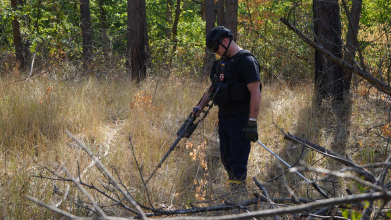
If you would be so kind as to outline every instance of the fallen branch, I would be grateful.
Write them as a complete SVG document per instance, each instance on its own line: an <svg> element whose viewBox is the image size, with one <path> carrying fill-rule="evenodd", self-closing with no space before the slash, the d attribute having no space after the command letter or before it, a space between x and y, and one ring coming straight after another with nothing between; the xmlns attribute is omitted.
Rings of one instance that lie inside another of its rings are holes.
<svg viewBox="0 0 391 220"><path fill-rule="evenodd" d="M271 199L271 198L264 187L262 185L257 179L254 175L253 179L257 186L261 189L262 193L266 198L273 209L277 209L277 208L274 203ZM275 219L278 220L280 219L279 216L275 216Z"/></svg>
<svg viewBox="0 0 391 220"><path fill-rule="evenodd" d="M266 210L256 211L249 213L243 213L235 215L228 215L216 217L190 217L180 218L183 220L228 220L236 220L261 217L273 216L285 214L290 214L302 212L309 212L311 209L344 203L349 203L362 201L369 200L387 200L391 199L391 192L377 192L375 193L368 193L356 195L348 196L341 198L337 198L325 199L313 202L306 204L289 207L270 210ZM165 218L165 220L176 220L178 219L172 218Z"/></svg>
<svg viewBox="0 0 391 220"><path fill-rule="evenodd" d="M76 181L79 181L80 184L93 190L95 190L104 196L115 202L112 205L118 204L124 208L125 209L132 212L133 213L138 214L138 212L137 211L132 209L121 202L126 198L118 199L118 200L109 195L105 192L96 187L92 184L90 185L83 182L79 179ZM60 176L55 173L49 169L45 167L46 171L47 170L57 178L46 177L41 175L37 176L38 175L33 175L33 177L35 177L52 180L56 181L73 182L71 179L67 179ZM106 190L111 192L112 190L107 188L103 185L102 185ZM119 196L116 193L117 197Z"/></svg>
<svg viewBox="0 0 391 220"><path fill-rule="evenodd" d="M302 171L311 171L337 177L344 178L348 178L353 180L361 184L372 188L379 191L385 191L386 189L374 184L367 181L361 179L355 176L350 174L346 174L339 172L335 171L331 171L326 169L311 167L296 167L298 168L293 168L289 171L291 172Z"/></svg>
<svg viewBox="0 0 391 220"><path fill-rule="evenodd" d="M375 183L376 179L376 177L366 169L358 165L349 159L343 157L332 151L313 143L295 136L289 133L288 134L286 133L280 128L275 124L275 125L281 132L284 136L284 139L290 140L303 145L317 152L334 159L343 164L347 166L355 168L354 171L365 178L368 182Z"/></svg>
<svg viewBox="0 0 391 220"><path fill-rule="evenodd" d="M99 161L99 159L94 156L90 150L86 148L82 142L75 137L67 130L66 131L67 135L71 137L81 148L87 152L87 153L96 163L110 179L113 183L114 185L126 198L137 210L141 216L141 220L142 218L143 220L147 218L144 212L137 203L134 199L129 196L113 177L103 164Z"/></svg>
<svg viewBox="0 0 391 220"><path fill-rule="evenodd" d="M25 197L29 200L33 202L50 210L65 216L72 219L77 219L78 217L70 213L57 208L49 205L40 201L33 197L26 195Z"/></svg>
<svg viewBox="0 0 391 220"><path fill-rule="evenodd" d="M99 213L102 217L106 218L107 216L104 212L98 205L95 201L94 199L81 185L68 171L63 165L62 168L63 170L71 180L75 183L82 193L87 196L87 197L91 202L95 208L98 213L99 211Z"/></svg>

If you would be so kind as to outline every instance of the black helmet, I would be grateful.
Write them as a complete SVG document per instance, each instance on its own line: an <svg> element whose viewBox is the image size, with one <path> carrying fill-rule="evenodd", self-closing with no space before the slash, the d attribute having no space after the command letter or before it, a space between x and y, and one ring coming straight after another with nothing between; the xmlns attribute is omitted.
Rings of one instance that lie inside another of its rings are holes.
<svg viewBox="0 0 391 220"><path fill-rule="evenodd" d="M218 26L214 28L213 28L208 34L206 38L206 46L214 53L218 51L219 45L224 38L230 38L231 40L233 39L233 35L230 30L223 26Z"/></svg>

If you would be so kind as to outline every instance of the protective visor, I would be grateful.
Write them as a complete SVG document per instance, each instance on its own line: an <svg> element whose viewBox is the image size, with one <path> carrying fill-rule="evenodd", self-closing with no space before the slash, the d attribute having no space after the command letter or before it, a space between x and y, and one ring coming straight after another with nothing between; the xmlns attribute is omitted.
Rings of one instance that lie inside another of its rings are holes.
<svg viewBox="0 0 391 220"><path fill-rule="evenodd" d="M224 39L223 37L218 43L216 42L215 41L211 48L208 49L210 49L212 53L216 53L218 51L219 47L219 46Z"/></svg>

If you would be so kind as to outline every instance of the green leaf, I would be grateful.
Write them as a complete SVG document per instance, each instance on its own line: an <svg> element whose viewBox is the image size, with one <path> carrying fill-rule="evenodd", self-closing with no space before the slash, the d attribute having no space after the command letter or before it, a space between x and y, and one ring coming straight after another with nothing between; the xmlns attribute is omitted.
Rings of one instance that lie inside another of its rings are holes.
<svg viewBox="0 0 391 220"><path fill-rule="evenodd" d="M348 218L349 216L349 211L350 210L347 209L343 210L342 215L344 218Z"/></svg>

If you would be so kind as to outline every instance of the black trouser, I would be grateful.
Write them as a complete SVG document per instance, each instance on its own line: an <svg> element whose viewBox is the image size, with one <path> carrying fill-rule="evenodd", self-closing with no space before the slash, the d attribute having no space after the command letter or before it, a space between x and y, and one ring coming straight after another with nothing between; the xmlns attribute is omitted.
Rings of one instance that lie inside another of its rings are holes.
<svg viewBox="0 0 391 220"><path fill-rule="evenodd" d="M251 147L251 143L249 139L246 138L245 132L242 131L247 127L248 119L248 115L237 115L233 116L219 116L219 129L218 129L220 140L220 146L221 156L222 162L229 176L229 180L242 181L246 180L247 174L247 167L248 159Z"/></svg>

